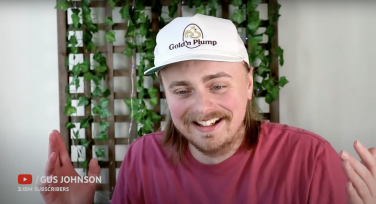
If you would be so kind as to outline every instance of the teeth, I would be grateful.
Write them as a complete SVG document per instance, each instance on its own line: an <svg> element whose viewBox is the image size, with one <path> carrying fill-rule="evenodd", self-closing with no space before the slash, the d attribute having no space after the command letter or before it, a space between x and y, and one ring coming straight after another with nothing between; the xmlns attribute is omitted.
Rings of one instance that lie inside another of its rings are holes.
<svg viewBox="0 0 376 204"><path fill-rule="evenodd" d="M212 125L220 119L221 118L213 118L213 119L206 121L196 121L197 123L203 126L208 126Z"/></svg>

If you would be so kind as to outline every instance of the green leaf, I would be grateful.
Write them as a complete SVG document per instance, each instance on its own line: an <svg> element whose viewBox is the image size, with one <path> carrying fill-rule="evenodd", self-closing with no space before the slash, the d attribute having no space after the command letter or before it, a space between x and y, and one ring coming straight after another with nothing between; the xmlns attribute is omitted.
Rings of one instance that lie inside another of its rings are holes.
<svg viewBox="0 0 376 204"><path fill-rule="evenodd" d="M174 18L176 14L178 7L178 5L176 4L171 4L173 5L168 6L169 13L169 17L172 18Z"/></svg>
<svg viewBox="0 0 376 204"><path fill-rule="evenodd" d="M85 173L88 167L88 161L86 160L82 162L80 162L80 164L82 167L83 169Z"/></svg>
<svg viewBox="0 0 376 204"><path fill-rule="evenodd" d="M86 72L84 75L84 81L88 81L92 79L93 75L91 72Z"/></svg>
<svg viewBox="0 0 376 204"><path fill-rule="evenodd" d="M74 137L76 139L80 138L79 137L79 131L73 131Z"/></svg>
<svg viewBox="0 0 376 204"><path fill-rule="evenodd" d="M100 106L103 108L107 108L108 107L109 99L105 98L101 98L99 102Z"/></svg>
<svg viewBox="0 0 376 204"><path fill-rule="evenodd" d="M148 30L148 25L145 23L144 23L140 25L140 30L139 28L140 32L140 35L144 37L145 36L147 35L149 28Z"/></svg>
<svg viewBox="0 0 376 204"><path fill-rule="evenodd" d="M99 106L95 106L92 110L94 114L98 114L98 115L102 112L102 108Z"/></svg>
<svg viewBox="0 0 376 204"><path fill-rule="evenodd" d="M71 15L72 23L73 21L73 26L74 28L78 28L79 27L79 23L80 19L78 15L79 14L74 13Z"/></svg>
<svg viewBox="0 0 376 204"><path fill-rule="evenodd" d="M134 25L130 20L128 24L128 29L127 29L125 37L129 37L134 38L136 35L136 29Z"/></svg>
<svg viewBox="0 0 376 204"><path fill-rule="evenodd" d="M74 46L76 46L78 43L77 39L75 35L72 35L69 39L68 43L69 42L68 44Z"/></svg>
<svg viewBox="0 0 376 204"><path fill-rule="evenodd" d="M69 5L67 1L65 0L59 0L56 6L55 5L55 9L64 10L62 11L67 11L69 7Z"/></svg>
<svg viewBox="0 0 376 204"><path fill-rule="evenodd" d="M110 94L111 96L111 93L109 89L107 87L103 92L103 96L107 98Z"/></svg>
<svg viewBox="0 0 376 204"><path fill-rule="evenodd" d="M231 3L233 6L241 6L242 4L242 0L232 0Z"/></svg>
<svg viewBox="0 0 376 204"><path fill-rule="evenodd" d="M152 61L154 58L154 53L151 51L149 51L145 53L145 58L150 61Z"/></svg>
<svg viewBox="0 0 376 204"><path fill-rule="evenodd" d="M250 12L254 11L261 2L261 0L249 0L247 3L247 12Z"/></svg>
<svg viewBox="0 0 376 204"><path fill-rule="evenodd" d="M126 49L121 53L129 57L132 57L133 55L133 49L129 48L131 47L126 47Z"/></svg>
<svg viewBox="0 0 376 204"><path fill-rule="evenodd" d="M277 52L277 53L280 58L279 57L280 65L281 66L283 66L284 62L283 52L284 52L282 48L279 46L278 45Z"/></svg>
<svg viewBox="0 0 376 204"><path fill-rule="evenodd" d="M85 129L89 127L90 123L89 123L92 118L92 116L89 116L81 120L80 125L80 129Z"/></svg>
<svg viewBox="0 0 376 204"><path fill-rule="evenodd" d="M280 89L278 85L277 86L273 86L273 88L269 91L273 98L274 99L275 99L279 96L278 95Z"/></svg>
<svg viewBox="0 0 376 204"><path fill-rule="evenodd" d="M196 12L194 13L198 14L201 14L206 15L206 7L202 4L198 7L196 7Z"/></svg>
<svg viewBox="0 0 376 204"><path fill-rule="evenodd" d="M69 130L73 128L75 128L75 124L71 123L72 122L67 122L65 125L65 127Z"/></svg>
<svg viewBox="0 0 376 204"><path fill-rule="evenodd" d="M134 42L130 41L126 41L126 45L131 49L132 49L136 48L136 44Z"/></svg>
<svg viewBox="0 0 376 204"><path fill-rule="evenodd" d="M81 71L85 73L89 71L90 69L90 61L89 60L85 60L84 62L78 64L79 68L80 66Z"/></svg>
<svg viewBox="0 0 376 204"><path fill-rule="evenodd" d="M78 54L78 47L72 46L68 48L71 48L69 49L70 53L74 54Z"/></svg>
<svg viewBox="0 0 376 204"><path fill-rule="evenodd" d="M74 77L78 77L80 75L81 71L80 66L77 64L73 66L72 71Z"/></svg>
<svg viewBox="0 0 376 204"><path fill-rule="evenodd" d="M139 101L137 98L134 98L130 99L124 99L125 104L127 105L128 109L132 111L136 111L136 112L138 111L138 107Z"/></svg>
<svg viewBox="0 0 376 204"><path fill-rule="evenodd" d="M146 47L146 49L150 49L154 50L154 49L156 45L156 44L155 40L146 40L144 43Z"/></svg>
<svg viewBox="0 0 376 204"><path fill-rule="evenodd" d="M102 108L102 113L101 111L100 116L102 119L105 118L111 117L113 115L108 111L107 107L106 109Z"/></svg>
<svg viewBox="0 0 376 204"><path fill-rule="evenodd" d="M99 65L101 66L97 66L95 69L95 71L100 72L98 73L103 73L107 71L107 67L104 65Z"/></svg>
<svg viewBox="0 0 376 204"><path fill-rule="evenodd" d="M80 98L79 96L79 101L77 106L85 106L89 104L89 102L86 98L85 96L81 96Z"/></svg>
<svg viewBox="0 0 376 204"><path fill-rule="evenodd" d="M237 9L236 9L231 17L231 20L237 23L238 24L240 24L245 21L245 17L242 11L243 10Z"/></svg>
<svg viewBox="0 0 376 204"><path fill-rule="evenodd" d="M100 82L100 77L96 75L92 75L92 79L96 85L97 86L99 86Z"/></svg>
<svg viewBox="0 0 376 204"><path fill-rule="evenodd" d="M90 143L90 141L88 141L85 139L80 139L80 145L85 146L83 147L88 148Z"/></svg>
<svg viewBox="0 0 376 204"><path fill-rule="evenodd" d="M160 16L159 19L159 28L163 28L166 24L163 18Z"/></svg>
<svg viewBox="0 0 376 204"><path fill-rule="evenodd" d="M146 18L145 13L141 13L140 12L139 17L138 19L140 23L145 23L147 20L147 16Z"/></svg>
<svg viewBox="0 0 376 204"><path fill-rule="evenodd" d="M253 33L258 29L261 24L261 20L259 19L260 20L250 21L247 25L247 29L248 27L249 31Z"/></svg>
<svg viewBox="0 0 376 204"><path fill-rule="evenodd" d="M100 64L98 65L106 65L106 59L102 54L101 52L97 52L99 53L95 53L93 57L94 60Z"/></svg>
<svg viewBox="0 0 376 204"><path fill-rule="evenodd" d="M75 107L68 105L69 106L66 105L65 107L64 114L68 116L72 115L73 114L77 112L75 111L77 111Z"/></svg>
<svg viewBox="0 0 376 204"><path fill-rule="evenodd" d="M261 65L257 68L257 72L259 75L263 75L265 73L270 73L270 68L265 66L261 66Z"/></svg>
<svg viewBox="0 0 376 204"><path fill-rule="evenodd" d="M269 105L271 102L275 100L272 95L268 92L266 95L265 100Z"/></svg>
<svg viewBox="0 0 376 204"><path fill-rule="evenodd" d="M103 141L107 141L108 140L107 135L107 133L102 131L96 136L97 141L98 140Z"/></svg>
<svg viewBox="0 0 376 204"><path fill-rule="evenodd" d="M284 87L289 81L287 80L285 76L281 77L280 77L279 81L279 85L280 87Z"/></svg>
<svg viewBox="0 0 376 204"><path fill-rule="evenodd" d="M218 8L218 0L210 0L208 4L208 5L210 9L210 16L214 16L214 17L216 16L216 12Z"/></svg>
<svg viewBox="0 0 376 204"><path fill-rule="evenodd" d="M150 111L148 114L150 118L153 123L157 123L161 118L162 116L158 114L153 111Z"/></svg>
<svg viewBox="0 0 376 204"><path fill-rule="evenodd" d="M66 57L65 60L65 67L68 67L69 65L69 57Z"/></svg>
<svg viewBox="0 0 376 204"><path fill-rule="evenodd" d="M112 10L114 10L115 6L115 4L113 0L108 0L109 5L111 6Z"/></svg>
<svg viewBox="0 0 376 204"><path fill-rule="evenodd" d="M71 83L70 84L70 85L74 85L77 91L78 87L79 89L80 83L79 78L76 76L74 76Z"/></svg>
<svg viewBox="0 0 376 204"><path fill-rule="evenodd" d="M103 121L101 121L100 124L101 130L102 132L106 132L107 130L110 125L110 123Z"/></svg>
<svg viewBox="0 0 376 204"><path fill-rule="evenodd" d="M66 96L67 94L66 105L66 106L69 105L70 107L71 103L71 94L67 93Z"/></svg>
<svg viewBox="0 0 376 204"><path fill-rule="evenodd" d="M116 40L115 35L115 31L111 30L109 30L105 35L106 42L115 42Z"/></svg>
<svg viewBox="0 0 376 204"><path fill-rule="evenodd" d="M269 25L265 31L265 34L269 36L273 36L274 32L274 27L271 25Z"/></svg>
<svg viewBox="0 0 376 204"><path fill-rule="evenodd" d="M196 8L200 6L201 6L202 2L201 4L201 0L193 0L192 2L193 6L197 7ZM192 8L191 6L190 8Z"/></svg>
<svg viewBox="0 0 376 204"><path fill-rule="evenodd" d="M97 158L106 158L105 153L105 152L104 148L100 148L96 150L95 153Z"/></svg>
<svg viewBox="0 0 376 204"><path fill-rule="evenodd" d="M86 44L85 49L85 50L90 51L96 50L95 49L96 47L94 43L92 42L90 42Z"/></svg>
<svg viewBox="0 0 376 204"><path fill-rule="evenodd" d="M97 86L92 93L92 94L94 97L101 96L102 96L103 93L102 92L101 88Z"/></svg>
<svg viewBox="0 0 376 204"><path fill-rule="evenodd" d="M107 16L105 19L105 24L109 26L113 26L114 24L114 23L111 18Z"/></svg>

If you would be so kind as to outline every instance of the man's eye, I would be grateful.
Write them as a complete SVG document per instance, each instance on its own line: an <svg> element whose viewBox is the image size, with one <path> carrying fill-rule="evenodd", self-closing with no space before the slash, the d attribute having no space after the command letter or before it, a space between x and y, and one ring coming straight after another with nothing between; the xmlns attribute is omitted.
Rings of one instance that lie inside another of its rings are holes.
<svg viewBox="0 0 376 204"><path fill-rule="evenodd" d="M214 86L213 88L214 90L218 90L222 88L224 86Z"/></svg>
<svg viewBox="0 0 376 204"><path fill-rule="evenodd" d="M188 92L184 90L179 91L175 92L180 95L185 94Z"/></svg>

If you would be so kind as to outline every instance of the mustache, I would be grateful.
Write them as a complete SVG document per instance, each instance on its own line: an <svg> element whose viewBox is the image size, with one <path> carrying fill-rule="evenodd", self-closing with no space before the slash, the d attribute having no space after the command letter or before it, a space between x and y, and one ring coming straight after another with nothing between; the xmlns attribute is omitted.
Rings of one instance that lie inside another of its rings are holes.
<svg viewBox="0 0 376 204"><path fill-rule="evenodd" d="M223 119L228 120L228 121L232 119L232 115L231 112L227 111L214 111L206 114L193 113L189 113L187 114L183 117L183 121L184 125L187 125L192 122L197 121L201 121L205 118L219 118Z"/></svg>

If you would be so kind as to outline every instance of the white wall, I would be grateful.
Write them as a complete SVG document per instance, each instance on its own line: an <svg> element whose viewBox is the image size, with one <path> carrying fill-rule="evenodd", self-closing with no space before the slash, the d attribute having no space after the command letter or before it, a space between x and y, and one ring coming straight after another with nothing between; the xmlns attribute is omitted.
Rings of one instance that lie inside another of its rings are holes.
<svg viewBox="0 0 376 204"><path fill-rule="evenodd" d="M290 82L282 89L280 97L280 108L281 122L300 127L317 133L330 141L336 150L344 149L355 155L352 144L357 139L367 146L376 146L376 111L375 107L376 95L376 60L376 40L375 36L376 30L376 1L363 0L359 1L352 0L340 1L319 1L320 3L309 0L281 0L281 16L279 24L279 44L285 51L285 64L280 70L280 76L285 75Z"/></svg>
<svg viewBox="0 0 376 204"><path fill-rule="evenodd" d="M373 134L376 130L375 122L372 118L376 112L371 106L376 98L376 83L374 79L375 74L376 40L373 36L376 31L376 23L371 19L376 19L376 2L366 1L333 1L329 3L298 0L279 0L282 5L279 27L279 43L285 51L285 64L280 70L280 74L287 77L290 82L282 89L280 98L281 122L306 129L319 134L331 142L337 150L345 149L353 153L352 142L357 138L368 146L376 146L376 141ZM0 135L2 142L0 153L3 157L0 167L0 203L43 203L38 192L17 192L17 175L24 173L35 175L42 174L47 157L48 135L52 129L59 129L58 96L57 37L55 1L4 1L0 2L0 69L0 91L1 95L0 112Z"/></svg>
<svg viewBox="0 0 376 204"><path fill-rule="evenodd" d="M57 38L56 13L54 9L54 1L10 1L2 1L0 3L0 62L0 91L1 95L0 110L0 135L1 141L0 154L2 159L0 163L0 203L42 203L43 201L37 192L17 192L19 185L17 181L18 174L25 174L40 175L44 173L44 168L47 158L48 137L51 130L59 128L58 74L57 61Z"/></svg>

